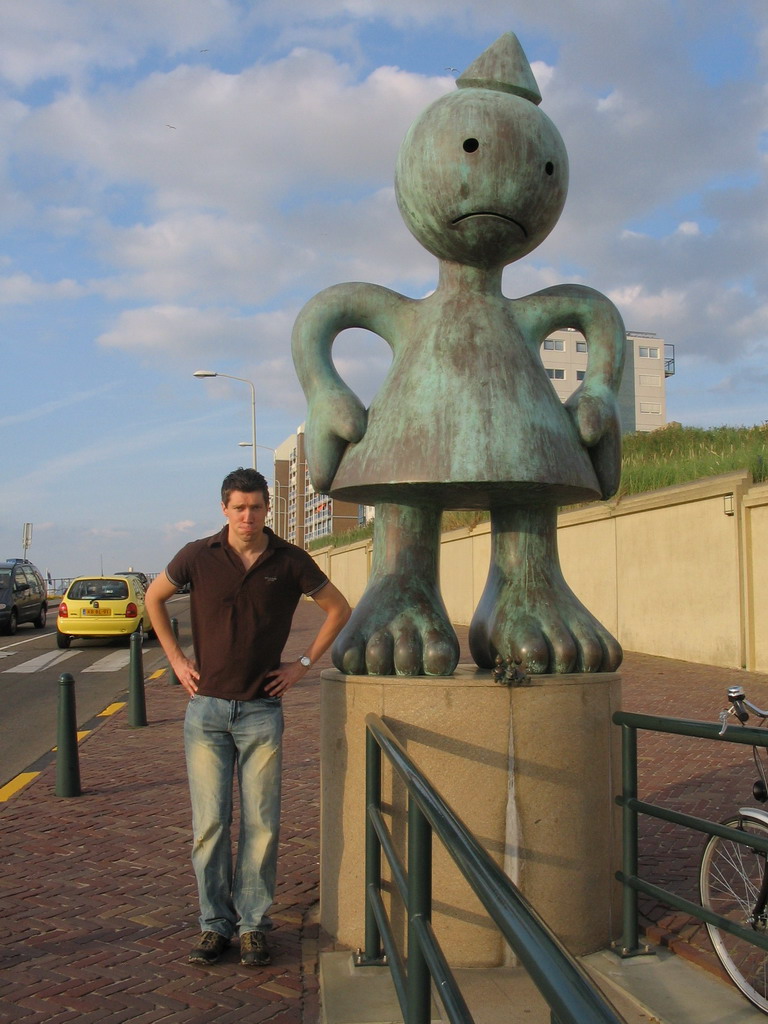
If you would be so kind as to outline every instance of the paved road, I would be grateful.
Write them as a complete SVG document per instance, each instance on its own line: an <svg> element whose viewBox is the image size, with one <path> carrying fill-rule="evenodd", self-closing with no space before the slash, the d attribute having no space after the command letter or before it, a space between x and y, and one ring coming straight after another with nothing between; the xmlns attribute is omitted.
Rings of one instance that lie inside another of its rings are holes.
<svg viewBox="0 0 768 1024"><path fill-rule="evenodd" d="M124 699L128 687L130 650L125 641L76 640L68 650L59 650L56 643L55 619L52 614L48 621L55 627L38 630L28 626L20 627L16 636L0 636L0 787L48 753L56 742L60 675L66 672L74 676L78 724L86 722L116 700ZM156 640L146 640L143 650L143 667L148 677L166 662ZM188 622L188 597L178 597L170 607L171 614L178 619L182 629Z"/></svg>

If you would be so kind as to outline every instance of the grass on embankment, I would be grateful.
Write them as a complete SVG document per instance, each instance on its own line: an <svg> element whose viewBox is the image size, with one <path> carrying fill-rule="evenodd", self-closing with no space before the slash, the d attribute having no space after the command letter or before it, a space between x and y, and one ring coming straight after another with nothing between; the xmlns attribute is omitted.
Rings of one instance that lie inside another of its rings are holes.
<svg viewBox="0 0 768 1024"><path fill-rule="evenodd" d="M723 427L704 429L673 423L656 431L626 435L623 440L622 459L622 475L619 496L634 494L739 470L749 470L755 483L768 480L768 423L750 427Z"/></svg>
<svg viewBox="0 0 768 1024"><path fill-rule="evenodd" d="M739 470L749 470L755 483L768 480L768 422L753 427L725 427L709 428L685 427L678 423L672 423L655 431L624 435L622 443L622 475L618 498ZM442 527L444 531L465 527L471 528L488 519L488 512L448 511L443 514ZM373 527L369 526L322 538L310 544L310 549L332 546L343 546L371 536Z"/></svg>

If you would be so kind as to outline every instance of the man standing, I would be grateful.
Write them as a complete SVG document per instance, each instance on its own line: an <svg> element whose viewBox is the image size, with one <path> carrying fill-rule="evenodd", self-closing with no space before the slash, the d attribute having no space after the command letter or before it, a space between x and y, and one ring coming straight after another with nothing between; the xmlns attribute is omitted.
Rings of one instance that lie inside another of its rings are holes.
<svg viewBox="0 0 768 1024"><path fill-rule="evenodd" d="M185 750L193 816L193 864L198 886L202 935L188 958L194 963L213 964L238 932L242 964L259 967L271 962L266 933L272 925L267 913L274 899L280 811L283 716L281 699L329 647L351 613L347 601L305 551L278 537L264 525L270 502L267 481L257 470L241 468L227 475L221 487L222 510L227 523L219 534L187 544L152 583L146 595L146 607L156 634L181 685L190 696L184 723ZM282 664L281 657L301 595L309 595L326 614L317 635L299 660ZM166 603L183 586L189 586L194 659L186 658L172 629ZM240 828L236 863L233 871L230 835L235 767L240 795Z"/></svg>

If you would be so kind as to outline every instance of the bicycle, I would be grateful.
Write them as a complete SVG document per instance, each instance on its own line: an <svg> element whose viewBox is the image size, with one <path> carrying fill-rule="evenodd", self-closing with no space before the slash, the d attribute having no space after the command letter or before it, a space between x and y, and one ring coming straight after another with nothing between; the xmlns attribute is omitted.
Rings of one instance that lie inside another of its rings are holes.
<svg viewBox="0 0 768 1024"><path fill-rule="evenodd" d="M734 923L768 937L768 859L766 853L729 839L714 835L706 843L701 860L699 876L699 892L702 905ZM745 996L764 1013L768 1014L768 951L708 921L706 927L718 958L731 979ZM750 717L750 712L760 719L759 726L765 725L768 714L747 699L742 686L728 688L729 708L721 713L721 736L725 732L729 717L733 716L744 726ZM741 807L737 814L723 821L723 825L768 841L768 811L753 807ZM768 785L764 763L757 746L753 746L753 758L759 775L753 787L753 797L760 803L768 802Z"/></svg>

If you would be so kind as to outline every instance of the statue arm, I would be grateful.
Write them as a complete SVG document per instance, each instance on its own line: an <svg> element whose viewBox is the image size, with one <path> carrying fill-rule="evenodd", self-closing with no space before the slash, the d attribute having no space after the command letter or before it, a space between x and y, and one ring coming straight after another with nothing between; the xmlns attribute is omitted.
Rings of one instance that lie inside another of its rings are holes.
<svg viewBox="0 0 768 1024"><path fill-rule="evenodd" d="M626 331L620 313L609 299L595 290L579 285L564 285L547 289L528 297L534 320L534 333L541 341L554 330L570 327L580 331L585 337L588 347L588 364L584 380L565 404L576 425L580 438L588 450L605 498L610 497L618 487L620 475L620 456L621 434L617 398L624 363Z"/></svg>
<svg viewBox="0 0 768 1024"><path fill-rule="evenodd" d="M347 445L361 440L366 430L367 412L359 398L340 377L333 363L331 352L334 340L341 331L354 327L364 328L382 336L391 345L392 315L396 307L407 300L388 289L368 284L344 284L331 287L313 297L300 312L293 329L292 352L296 372L306 397L308 406L306 432L307 456L313 486L320 491L329 490Z"/></svg>

